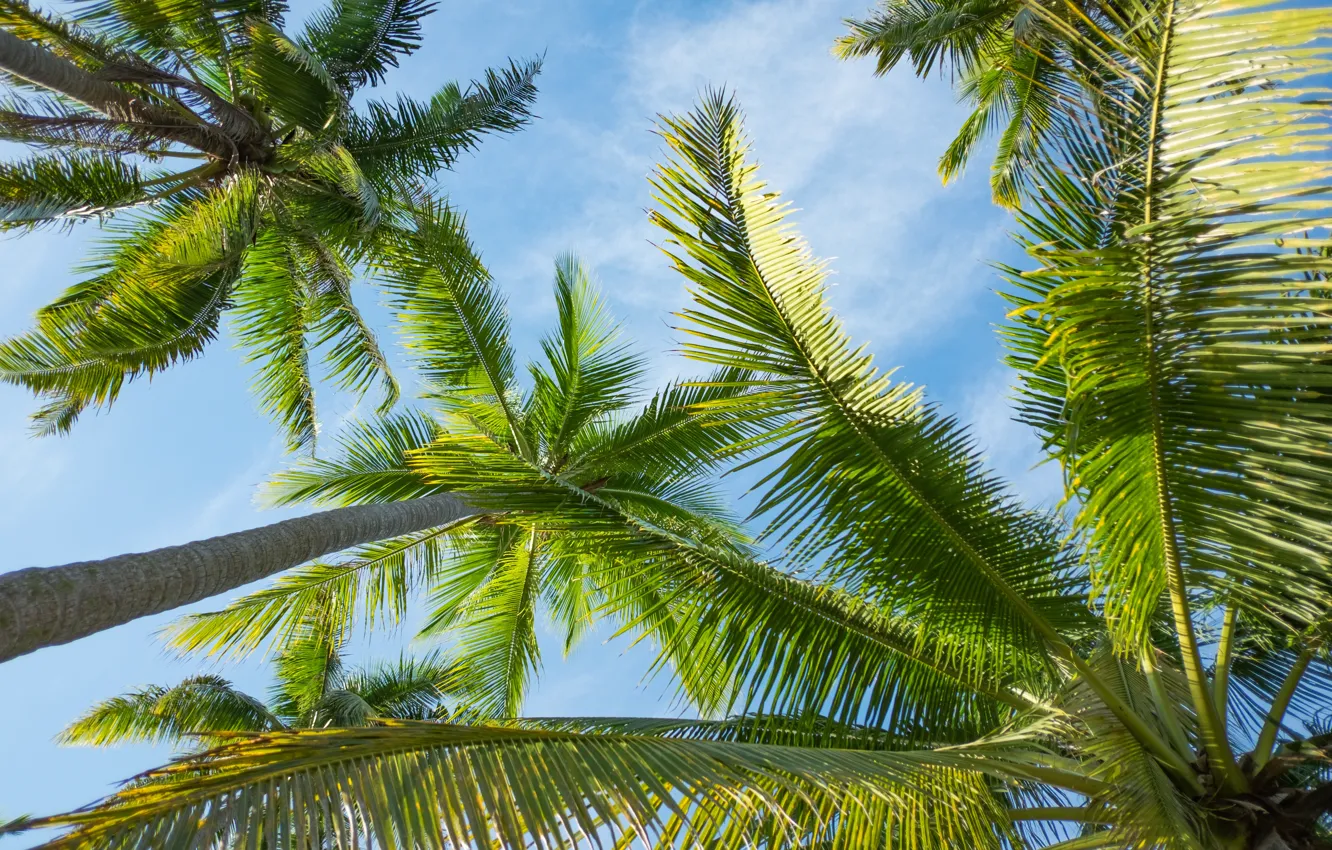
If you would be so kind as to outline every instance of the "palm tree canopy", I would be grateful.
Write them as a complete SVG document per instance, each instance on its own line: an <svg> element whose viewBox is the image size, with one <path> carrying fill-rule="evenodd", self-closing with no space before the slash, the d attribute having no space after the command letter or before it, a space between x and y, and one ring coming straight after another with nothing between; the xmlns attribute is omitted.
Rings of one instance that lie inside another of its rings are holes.
<svg viewBox="0 0 1332 850"><path fill-rule="evenodd" d="M9 92L0 108L0 138L35 148L28 158L0 165L0 230L20 230L110 217L106 238L83 268L84 279L40 311L35 329L0 345L0 378L29 388L48 402L34 416L38 432L65 432L85 409L110 405L127 382L198 355L217 334L222 313L234 309L236 334L257 369L255 386L262 407L280 423L293 447L311 446L316 433L311 352L323 348L328 380L359 394L379 383L384 405L392 405L398 391L379 344L351 298L353 275L392 223L395 210L488 133L515 131L529 120L539 62L512 63L465 87L446 83L429 101L369 99L359 110L350 105L360 89L377 84L421 43L421 21L435 6L420 0L335 0L295 35L285 32L283 2L100 2L83 5L69 18L38 11L22 0L2 0L0 13L0 69Z"/></svg>
<svg viewBox="0 0 1332 850"><path fill-rule="evenodd" d="M1022 410L1066 472L1068 506L1059 514L1029 510L987 470L965 431L854 346L825 299L825 269L790 226L782 199L759 179L735 103L715 92L690 114L661 121L671 157L652 178L666 250L690 287L685 353L720 370L677 415L701 426L687 444L710 475L736 463L758 464L757 540L616 477L674 468L636 449L603 469L547 449L560 431L532 425L538 392L515 389L501 300L440 207L424 209L392 257L403 296L398 309L445 418L408 427L378 425L337 460L309 462L279 480L282 497L375 501L447 488L464 492L520 545L547 533L579 557L599 615L650 640L703 721L578 718L471 723L390 723L355 730L269 731L162 769L169 782L125 790L85 810L32 823L73 827L49 847L210 846L238 835L303 846L583 846L612 836L619 846L1023 847L1188 850L1328 847L1331 810L1328 641L1332 606L1328 405L1332 184L1326 119L1332 26L1327 10L1255 0L1164 0L1107 9L1132 20L1124 35L1059 30L1108 84L1055 144L1044 145L1020 218L1033 269L1007 269L1013 321L1004 331L1021 384ZM192 648L251 648L290 627L295 576L249 600L249 611L193 619L176 638ZM334 579L355 573L339 599L381 609L407 586L365 559L318 568ZM530 548L486 561L488 574L531 567ZM1024 6L1055 29L1065 6Z"/></svg>
<svg viewBox="0 0 1332 850"><path fill-rule="evenodd" d="M276 656L274 681L267 702L237 690L229 681L215 675L198 675L170 687L151 685L98 703L59 734L60 743L105 746L134 741L164 742L195 752L224 742L229 734L291 729L366 726L374 719L422 720L446 716L456 677L456 665L439 652L416 657L404 655L394 661L353 668L345 667L343 647L325 632L311 627Z"/></svg>

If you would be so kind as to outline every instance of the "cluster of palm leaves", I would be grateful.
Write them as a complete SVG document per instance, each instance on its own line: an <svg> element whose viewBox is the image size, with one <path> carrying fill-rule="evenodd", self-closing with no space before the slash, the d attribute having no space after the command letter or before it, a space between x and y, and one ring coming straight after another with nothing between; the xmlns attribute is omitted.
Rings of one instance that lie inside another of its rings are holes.
<svg viewBox="0 0 1332 850"><path fill-rule="evenodd" d="M38 154L0 167L0 229L13 230L111 217L109 235L82 270L87 277L40 311L36 329L0 345L0 378L35 391L48 402L33 417L39 432L66 432L85 409L111 405L127 382L198 355L217 334L222 313L235 310L237 337L257 367L256 388L262 407L281 423L293 448L311 445L317 433L311 355L321 348L330 382L359 395L379 382L385 406L392 406L399 391L377 340L353 301L351 285L356 271L388 236L404 205L488 133L515 131L528 120L539 61L509 65L464 88L450 82L427 101L371 99L355 110L351 100L421 44L421 21L435 6L421 0L335 0L293 36L284 31L285 2L104 0L78 5L72 17L57 17L17 0L2 0L0 12L0 72L10 91L0 105L0 139L32 145Z"/></svg>
<svg viewBox="0 0 1332 850"><path fill-rule="evenodd" d="M449 207L417 198L397 212L366 258L382 281L424 387L413 410L352 425L332 454L300 462L272 482L274 501L335 506L407 506L450 493L467 507L462 516L305 565L219 611L182 620L169 635L176 649L229 655L275 650L281 671L308 646L341 647L357 629L403 623L413 599L426 600L425 635L453 642L423 678L430 703L374 702L371 687L322 673L283 676L305 694L269 711L227 689L222 720L175 712L171 691L148 690L99 707L75 729L87 740L193 731L226 735L87 809L10 827L68 826L48 847L778 846L783 847L1315 848L1332 846L1328 640L1332 636L1331 407L1332 137L1327 133L1332 21L1325 9L1260 0L1060 1L1005 4L889 2L875 38L886 68L907 55L925 72L944 57L975 80L998 74L991 116L1014 116L1036 89L1060 114L1021 144L1000 148L1032 269L1005 268L1012 321L1003 329L1021 384L1021 411L1065 473L1067 499L1059 511L1031 509L989 471L967 432L852 342L826 301L826 270L789 224L787 206L759 177L735 102L719 92L659 126L671 154L651 178L666 250L691 292L681 316L685 355L713 370L643 397L644 363L622 343L585 270L571 257L556 262L557 324L521 382L502 298ZM521 717L522 696L540 664L535 624L544 613L572 645L599 619L648 642L699 720ZM717 476L742 467L757 471L756 504L746 522L731 513Z"/></svg>

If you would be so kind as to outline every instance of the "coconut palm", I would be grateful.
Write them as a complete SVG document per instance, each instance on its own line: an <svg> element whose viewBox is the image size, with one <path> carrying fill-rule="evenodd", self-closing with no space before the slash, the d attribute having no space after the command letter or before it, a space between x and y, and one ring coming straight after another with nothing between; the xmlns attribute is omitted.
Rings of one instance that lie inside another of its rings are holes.
<svg viewBox="0 0 1332 850"><path fill-rule="evenodd" d="M454 627L484 643L510 631L515 655L488 673L476 669L477 703L500 716L513 713L527 673L536 668L533 609L538 597L548 603L572 646L587 624L594 599L578 593L582 555L560 553L572 529L581 535L579 502L605 490L670 524L730 526L707 484L720 460L713 453L745 432L686 410L737 391L724 371L705 387L672 384L632 412L644 363L624 347L583 269L569 257L557 263L558 330L542 343L543 359L531 365L532 388L519 393L503 302L464 234L460 217L437 201L416 208L412 223L399 222L382 257L391 304L425 382L430 409L350 426L333 456L298 467L278 481L276 500L346 505L325 512L182 546L55 568L33 568L0 575L0 660L79 637L139 616L178 607L315 560L268 591L241 600L221 618L207 618L185 643L250 651L272 635L284 640L315 614L344 632L362 610L400 617L412 588L429 589L447 567L454 570L430 620L436 628ZM429 475L407 464L427 447L437 459ZM539 539L524 513L544 514ZM510 488L496 492L478 467L488 475ZM316 559L346 550L346 556L331 563ZM442 442L446 424L455 442Z"/></svg>
<svg viewBox="0 0 1332 850"><path fill-rule="evenodd" d="M277 730L367 726L375 718L426 719L447 716L457 668L439 652L417 657L404 655L394 661L347 668L344 647L328 639L328 632L311 628L287 646L274 660L274 679L267 702L236 689L231 682L216 675L196 675L172 686L151 685L100 702L61 732L57 740L64 744L106 746L130 742L168 743L186 752L198 752L242 733L256 733Z"/></svg>
<svg viewBox="0 0 1332 850"><path fill-rule="evenodd" d="M284 2L115 0L79 5L68 18L35 9L22 0L0 1L0 71L9 90L0 109L0 138L37 149L31 156L0 165L0 229L11 231L109 218L106 238L82 269L86 277L40 311L35 329L0 345L0 379L26 387L48 402L33 417L38 433L66 432L84 410L111 405L128 382L199 355L218 332L221 313L234 308L237 338L257 367L256 388L262 407L282 425L293 448L313 445L316 430L311 357L320 348L332 383L359 394L380 383L385 406L393 403L398 390L376 339L351 297L354 273L392 210L489 133L515 131L528 120L539 62L512 64L465 88L446 83L429 101L372 99L356 110L351 101L421 45L421 21L435 6L421 0L334 0L295 35L284 32Z"/></svg>
<svg viewBox="0 0 1332 850"><path fill-rule="evenodd" d="M658 846L936 846L1100 848L1315 848L1329 846L1328 644L1332 578L1326 457L1332 410L1325 402L1332 159L1325 130L1330 26L1326 9L1215 0L1174 0L1138 9L1137 26L1099 61L1122 82L1097 134L1069 135L1041 167L1039 188L1023 212L1034 270L1011 272L1016 321L1007 334L1023 386L1023 411L1066 473L1067 510L1055 514L1026 507L986 468L965 431L853 344L825 300L825 269L788 224L785 204L757 176L734 104L720 94L661 127L673 158L656 172L657 222L694 299L683 315L687 354L731 373L728 396L693 405L695 414L740 431L723 450L768 472L758 485L759 548L721 534L718 524L670 523L606 487L563 487L579 530L567 542L587 561L603 614L654 642L702 721L569 718L484 724L403 723L323 733L278 732L226 744L161 771L175 782L124 791L91 808L34 823L73 827L49 847L204 846L237 834L307 847L328 807L355 811L359 839L319 834L337 846L558 846L637 841ZM555 519L558 475L505 480L486 462L468 485L451 435L441 452L413 451L405 467L495 507ZM340 491L349 499L387 469L367 464ZM489 405L489 431L516 446L518 433Z"/></svg>
<svg viewBox="0 0 1332 850"><path fill-rule="evenodd" d="M518 384L502 299L487 281L449 300L418 282L413 290L412 335L427 382L423 410L350 424L332 455L299 463L274 479L268 495L278 504L387 503L443 491L458 495L472 510L456 521L352 550L336 560L302 566L263 590L241 597L221 611L190 616L173 627L169 636L175 650L244 656L266 646L280 650L317 622L332 641L345 641L357 627L400 626L411 598L428 598L421 638L451 638L458 665L456 692L469 709L489 717L514 717L541 662L536 630L541 615L549 616L567 654L587 632L606 591L593 578L598 555L585 520L589 500L610 500L666 528L733 548L746 545L713 488L719 448L745 435L744 429L689 409L735 395L739 372L722 370L700 386L672 384L640 405L645 362L623 342L585 268L566 255L555 266L556 328L541 341L541 358L529 364L530 387ZM420 240L406 246L393 271L405 281L428 280L429 247L451 249L423 213Z"/></svg>

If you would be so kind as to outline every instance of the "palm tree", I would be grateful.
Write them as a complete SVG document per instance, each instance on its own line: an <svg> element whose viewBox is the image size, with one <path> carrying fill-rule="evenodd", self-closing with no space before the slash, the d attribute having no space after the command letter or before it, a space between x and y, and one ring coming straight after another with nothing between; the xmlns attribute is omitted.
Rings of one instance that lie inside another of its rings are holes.
<svg viewBox="0 0 1332 850"><path fill-rule="evenodd" d="M1017 319L1007 334L1023 384L1024 411L1066 473L1066 511L1031 510L988 472L966 432L855 347L825 301L825 269L789 226L785 204L757 176L734 104L721 94L661 127L673 157L653 178L668 250L690 285L686 353L729 374L727 396L693 405L695 414L740 431L723 449L768 471L758 486L762 549L717 533L718 525L675 524L605 487L556 487L560 476L506 479L480 463L467 498L545 522L578 519L567 544L587 560L602 614L654 642L702 721L577 718L481 724L403 723L319 733L277 732L229 743L160 771L173 782L126 790L89 809L29 823L74 828L48 847L209 846L234 834L309 847L311 834L338 846L563 846L637 841L658 846L935 846L1101 848L1317 848L1329 845L1328 654L1332 554L1326 457L1332 410L1327 404L1331 175L1323 82L1332 67L1327 10L1214 0L1163 0L1100 60L1121 82L1102 132L1064 138L1023 213L1034 270L1010 272ZM450 486L461 465L452 433L402 465ZM323 810L353 810L360 838L322 834ZM346 479L344 499L387 470L372 464ZM518 438L489 405L486 430L516 445Z"/></svg>
<svg viewBox="0 0 1332 850"><path fill-rule="evenodd" d="M439 652L347 669L342 646L314 628L290 643L274 660L275 679L267 702L236 689L230 682L216 675L195 675L173 686L150 685L98 703L57 736L62 744L106 746L129 742L164 742L195 754L238 734L279 730L366 726L378 718L422 720L450 716L445 700L452 697L457 668Z"/></svg>
<svg viewBox="0 0 1332 850"><path fill-rule="evenodd" d="M705 485L720 460L712 453L744 435L744 430L687 412L689 407L735 393L730 374L722 371L709 386L671 385L630 416L644 364L624 348L585 272L569 257L556 264L559 328L543 345L545 360L530 366L535 386L525 395L518 394L504 304L462 230L461 218L437 201L416 208L414 226L399 228L387 250L385 282L394 310L423 375L433 413L411 413L353 426L332 459L311 461L279 480L278 501L346 505L324 512L178 547L53 568L30 568L0 575L0 661L212 596L313 560L273 589L244 599L189 640L234 642L247 651L272 634L286 637L310 616L336 605L338 629L350 628L360 598L372 612L382 606L399 613L412 587L427 587L441 576L449 552L469 566L445 589L431 621L439 628L454 624L477 642L514 640L512 664L475 671L476 703L501 716L514 713L527 673L536 668L533 610L537 589L566 629L569 646L581 635L594 599L580 596L576 582L583 558L560 553L561 540L581 531L578 501L609 491L668 523L729 525ZM486 458L485 472L523 494L495 496L476 466ZM531 524L518 521L531 500L531 510L550 515L538 541ZM430 473L408 468L408 459L427 449L438 458ZM315 560L346 549L348 556L331 564ZM365 564L377 567L379 578L363 581ZM443 444L446 423L459 442Z"/></svg>
<svg viewBox="0 0 1332 850"><path fill-rule="evenodd" d="M518 385L502 298L487 284L467 291L452 303L420 285L414 312L421 369L430 378L423 399L427 409L350 425L332 455L299 463L273 480L269 495L277 504L391 502L444 488L473 508L455 522L360 547L331 562L315 562L284 575L272 586L233 601L224 610L187 617L172 628L170 641L177 651L245 656L267 645L280 650L317 622L332 641L344 642L357 627L400 626L411 598L429 598L422 638L450 638L458 663L455 692L468 709L491 718L517 717L526 689L541 667L536 625L544 612L570 652L592 624L606 592L595 580L596 557L584 518L591 503L609 499L653 523L701 539L743 548L743 537L713 488L719 448L745 436L744 429L690 409L734 396L740 372L721 370L697 387L676 382L637 405L646 362L624 344L588 273L574 257L564 256L555 267L556 330L541 341L542 358L529 364L530 389ZM398 261L403 281L429 279L425 269L409 267L433 241L412 246ZM454 314L482 332L465 336Z"/></svg>
<svg viewBox="0 0 1332 850"><path fill-rule="evenodd" d="M358 111L351 100L421 44L421 21L435 6L424 0L334 0L296 36L283 32L284 2L273 0L96 3L78 7L72 19L34 9L24 0L1 0L0 5L0 67L10 91L0 110L0 139L29 145L39 152L0 166L0 230L18 230L110 218L110 235L84 268L88 276L40 311L35 329L0 345L0 379L29 388L48 402L33 416L38 433L66 432L84 410L111 405L128 382L198 355L217 334L222 313L234 307L238 339L257 368L256 388L263 408L281 423L292 447L312 446L316 429L310 355L322 346L330 381L359 394L380 383L385 406L392 406L398 391L379 344L351 298L353 274L401 204L488 133L515 131L528 121L539 61L512 64L467 87L446 83L428 102L370 100Z"/></svg>

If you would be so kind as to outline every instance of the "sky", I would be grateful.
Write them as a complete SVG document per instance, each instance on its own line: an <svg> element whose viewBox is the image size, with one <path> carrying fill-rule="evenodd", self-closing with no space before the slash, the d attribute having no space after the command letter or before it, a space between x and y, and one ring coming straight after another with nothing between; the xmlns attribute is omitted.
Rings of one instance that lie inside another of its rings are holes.
<svg viewBox="0 0 1332 850"><path fill-rule="evenodd" d="M741 101L764 177L800 210L794 218L818 255L833 260L831 299L855 339L868 342L880 365L902 367L898 377L927 386L929 397L970 425L993 466L1032 502L1052 503L1058 479L1049 467L1035 468L1036 439L1011 419L1009 379L993 329L1004 315L990 261L1017 259L1007 215L990 204L984 167L974 167L956 184L941 186L935 164L964 114L945 82L915 80L907 70L876 79L868 63L841 63L829 53L843 18L864 13L871 0L713 0L709 2L601 0L445 0L425 25L425 48L402 63L375 96L427 96L447 80L472 78L512 57L545 56L535 123L518 135L490 139L439 181L453 202L467 212L471 234L509 302L516 345L527 354L553 320L553 258L571 250L592 268L629 337L652 358L654 377L661 381L683 371L669 314L685 305L684 285L652 242L647 177L663 147L652 131L656 114L686 111L705 88L724 86ZM23 390L0 385L0 571L54 565L164 546L273 522L293 512L266 510L255 500L256 488L284 463L282 444L249 395L250 370L226 335L204 357L131 387L111 412L85 418L68 437L34 439L25 419L37 406ZM0 818L79 807L113 790L117 781L165 761L170 752L161 747L61 748L51 738L93 702L148 683L170 684L207 668L260 695L268 678L259 662L219 667L168 655L155 635L176 613L146 619L0 665ZM650 651L598 635L564 661L553 649L526 707L529 716L676 713L668 681L644 679ZM0 242L0 337L22 332L35 309L77 279L70 270L98 233L87 224L71 233L44 232ZM323 437L358 413L355 399L325 393L320 399ZM353 659L398 651L407 634L382 636ZM372 287L363 286L357 298L393 343ZM29 847L36 835L0 839L0 850ZM188 610L212 610L226 602L219 597Z"/></svg>

